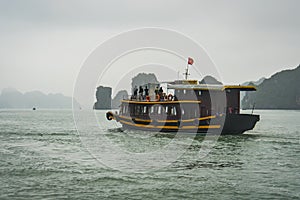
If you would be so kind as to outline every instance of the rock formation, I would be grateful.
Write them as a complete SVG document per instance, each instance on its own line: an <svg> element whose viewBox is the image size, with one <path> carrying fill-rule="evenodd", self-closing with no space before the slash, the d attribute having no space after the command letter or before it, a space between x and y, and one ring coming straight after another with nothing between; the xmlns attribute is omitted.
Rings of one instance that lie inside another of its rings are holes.
<svg viewBox="0 0 300 200"><path fill-rule="evenodd" d="M300 89L299 85L300 81L300 64L297 68L290 70L285 70L277 73L272 76L268 79L265 79L262 83L257 86L257 92L247 92L245 96L242 101L242 109L250 109L254 106L259 109L300 109Z"/></svg>
<svg viewBox="0 0 300 200"><path fill-rule="evenodd" d="M112 101L111 96L112 92L112 88L108 87L99 86L98 88L97 86L96 96L97 102L95 102L94 107L94 109L111 109L111 103Z"/></svg>
<svg viewBox="0 0 300 200"><path fill-rule="evenodd" d="M132 78L131 88L132 88L133 90L134 86L138 86L136 87L142 86L149 83L159 83L154 73L148 73L150 74L143 73L139 73L138 75Z"/></svg>
<svg viewBox="0 0 300 200"><path fill-rule="evenodd" d="M112 108L117 109L118 109L120 105L122 100L128 98L128 92L126 90L123 90L119 91L113 99L112 102Z"/></svg>
<svg viewBox="0 0 300 200"><path fill-rule="evenodd" d="M222 85L222 82L218 81L217 79L213 77L208 75L209 76L205 76L200 82L199 80L199 84L211 84L218 85Z"/></svg>

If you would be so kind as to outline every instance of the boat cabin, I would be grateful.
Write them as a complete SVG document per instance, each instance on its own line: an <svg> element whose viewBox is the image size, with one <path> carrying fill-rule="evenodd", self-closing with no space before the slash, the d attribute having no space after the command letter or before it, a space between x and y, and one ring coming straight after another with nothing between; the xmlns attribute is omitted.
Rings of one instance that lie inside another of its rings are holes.
<svg viewBox="0 0 300 200"><path fill-rule="evenodd" d="M236 86L216 85L198 84L198 81L194 80L180 80L167 83L166 90L160 93L154 91L153 87L159 88L162 86L158 84L149 85L150 91L148 96L131 97L122 101L120 112L120 116L127 116L131 118L138 118L142 120L158 119L159 120L168 120L189 119L216 115L229 114L240 114L240 91L246 91L257 90L252 86Z"/></svg>

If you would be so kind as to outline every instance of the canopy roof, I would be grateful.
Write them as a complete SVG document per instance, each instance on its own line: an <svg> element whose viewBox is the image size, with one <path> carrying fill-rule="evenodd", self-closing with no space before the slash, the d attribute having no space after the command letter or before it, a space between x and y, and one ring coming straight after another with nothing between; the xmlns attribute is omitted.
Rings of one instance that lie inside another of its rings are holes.
<svg viewBox="0 0 300 200"><path fill-rule="evenodd" d="M168 89L185 90L218 90L222 91L232 89L236 89L242 91L255 91L256 89L256 87L252 86L231 85L217 85L199 84L196 85L192 84L168 84Z"/></svg>

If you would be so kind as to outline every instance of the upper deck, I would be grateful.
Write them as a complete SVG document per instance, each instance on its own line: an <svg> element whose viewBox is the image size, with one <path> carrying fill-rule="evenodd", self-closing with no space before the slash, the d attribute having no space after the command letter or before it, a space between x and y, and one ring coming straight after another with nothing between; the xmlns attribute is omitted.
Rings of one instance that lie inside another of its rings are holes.
<svg viewBox="0 0 300 200"><path fill-rule="evenodd" d="M180 98L179 100L198 100L200 99L191 96L199 96L203 93L209 92L210 93L218 92L222 92L226 91L228 93L232 91L238 92L243 91L255 91L256 87L252 86L232 85L202 84L198 84L198 80L177 80L172 82L166 82L155 84L152 83L144 85L140 87L148 88L148 92L146 96L143 91L142 93L138 92L128 97L123 99L127 101L131 101L136 103L141 102L147 102L168 101L170 104L170 101L176 101Z"/></svg>
<svg viewBox="0 0 300 200"><path fill-rule="evenodd" d="M197 84L200 83L196 80L177 80L177 81L161 83L157 84L148 84L141 87L150 89L149 90L146 96L144 93L135 93L135 95L130 96L123 99L122 104L126 104L146 106L150 106L158 104L163 105L168 105L183 104L192 104L199 105L201 108L202 116L208 115L216 113L224 113L228 112L233 113L239 113L240 107L240 91L254 91L257 89L253 86L232 85L202 84Z"/></svg>

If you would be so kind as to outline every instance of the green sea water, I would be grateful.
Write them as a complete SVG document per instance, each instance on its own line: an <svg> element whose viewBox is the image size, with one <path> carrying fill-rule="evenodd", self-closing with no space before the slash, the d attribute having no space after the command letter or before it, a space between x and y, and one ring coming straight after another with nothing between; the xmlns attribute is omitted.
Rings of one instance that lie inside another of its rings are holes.
<svg viewBox="0 0 300 200"><path fill-rule="evenodd" d="M238 136L220 136L206 157L197 157L197 153L203 146L203 137L192 138L188 137L181 137L176 139L178 145L189 145L184 154L169 165L160 168L139 173L124 171L107 166L92 155L87 147L82 141L83 136L78 133L75 126L71 110L0 110L0 199L300 199L300 111L272 110L260 110L255 113L261 115L261 119L253 130ZM174 140L171 136L141 132L124 132L104 119L105 111L95 111L103 126L96 131L88 128L84 130L88 133L94 132L93 137L97 138L104 134L108 138L120 147L133 152L152 151L169 143ZM126 160L114 160L118 164L126 165ZM115 155L110 155L113 163Z"/></svg>

